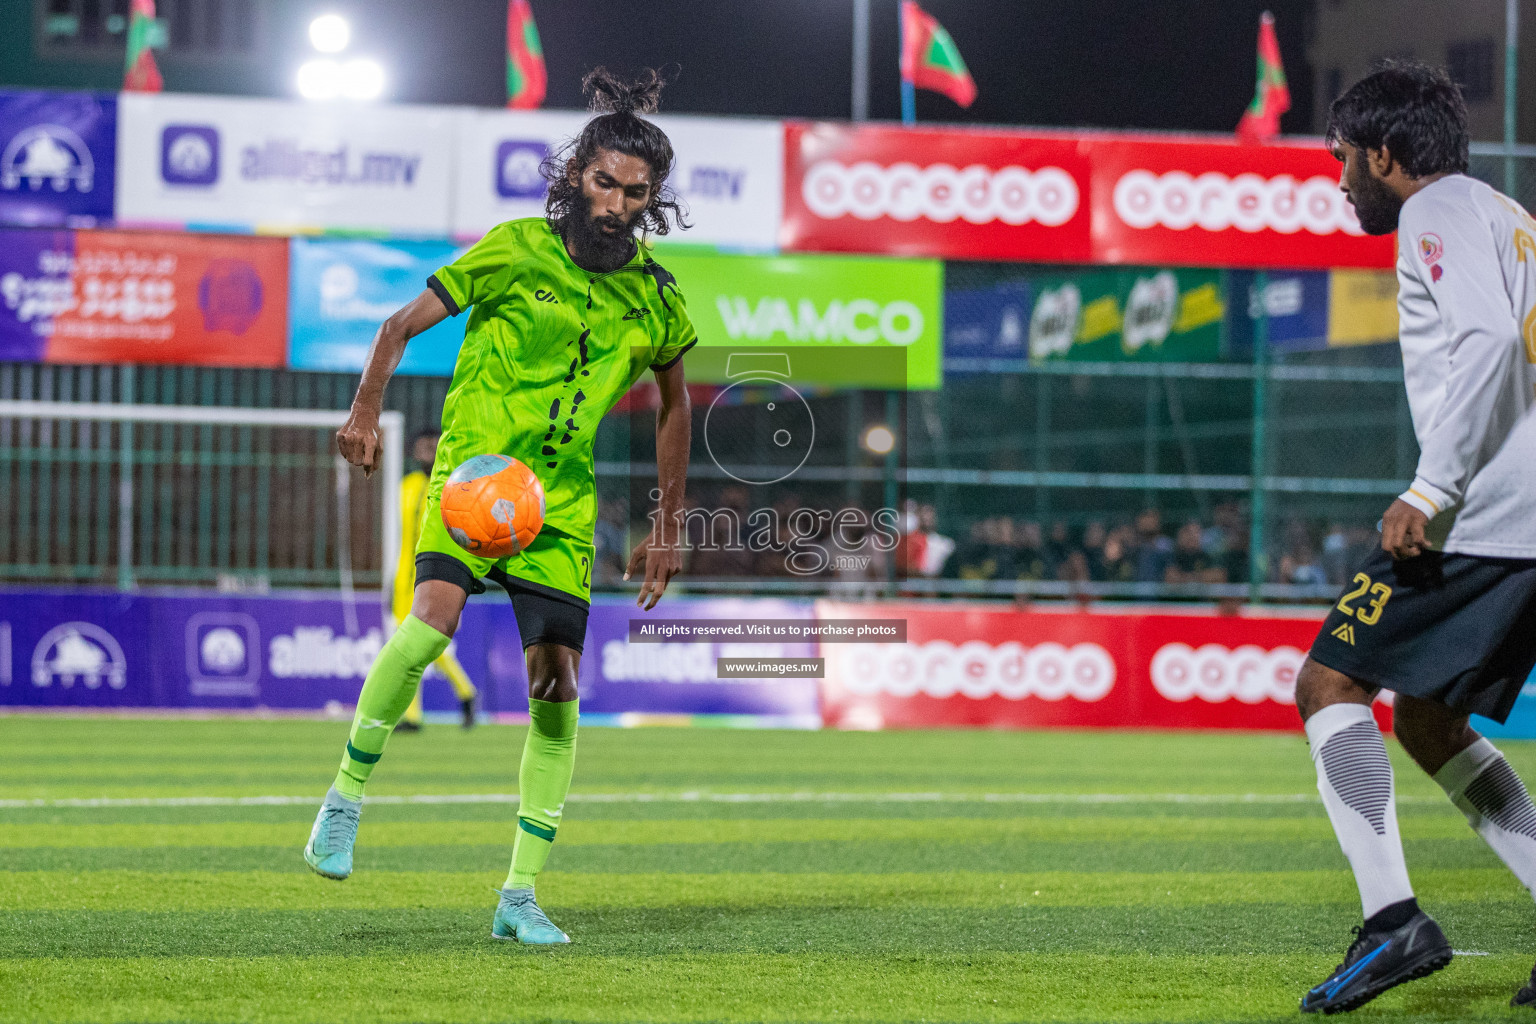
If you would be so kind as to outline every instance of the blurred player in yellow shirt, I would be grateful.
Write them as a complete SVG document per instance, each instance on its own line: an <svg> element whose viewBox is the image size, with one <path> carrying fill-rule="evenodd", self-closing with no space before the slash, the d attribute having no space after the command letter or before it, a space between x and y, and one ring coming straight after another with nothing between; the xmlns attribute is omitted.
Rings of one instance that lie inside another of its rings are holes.
<svg viewBox="0 0 1536 1024"><path fill-rule="evenodd" d="M402 532L399 562L395 573L392 613L397 624L411 611L415 585L415 554L427 503L426 496L440 433L428 430L419 434L413 439L411 455L419 468L403 476L400 493ZM463 727L467 729L475 725L475 703L478 691L450 648L431 664L453 687L461 705ZM421 730L423 718L421 689L418 688L414 698L395 730L413 732Z"/></svg>

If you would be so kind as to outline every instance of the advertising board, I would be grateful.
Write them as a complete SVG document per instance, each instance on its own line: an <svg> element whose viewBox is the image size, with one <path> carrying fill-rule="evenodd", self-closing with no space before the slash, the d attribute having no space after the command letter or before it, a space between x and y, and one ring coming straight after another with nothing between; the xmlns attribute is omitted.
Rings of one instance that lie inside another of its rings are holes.
<svg viewBox="0 0 1536 1024"><path fill-rule="evenodd" d="M0 230L0 359L65 363L174 363L211 366L282 367L287 333L288 245L284 239L157 232Z"/></svg>
<svg viewBox="0 0 1536 1024"><path fill-rule="evenodd" d="M1109 135L1085 137L1083 147L1092 168L1093 256L1095 262L1245 267L1391 267L1396 256L1392 236L1365 236L1339 186L1340 165L1319 140L1260 146L1216 139L1176 139Z"/></svg>
<svg viewBox="0 0 1536 1024"><path fill-rule="evenodd" d="M824 601L817 604L817 618L866 617L907 618L907 643L823 647L827 661L821 707L826 725L845 728L975 726L998 727L1086 727L1299 730L1302 724L1293 702L1296 677L1323 615L1255 616L1064 610L1021 611L984 605L848 605ZM1378 701L1375 713L1384 726L1390 725L1390 705Z"/></svg>
<svg viewBox="0 0 1536 1024"><path fill-rule="evenodd" d="M376 602L364 599L351 604L331 594L220 595L182 592L125 594L74 590L0 590L0 706L135 707L335 711L355 704L362 682L390 631ZM717 679L718 657L799 657L815 655L815 643L629 643L629 623L632 618L812 619L811 603L768 599L670 599L660 611L641 612L625 597L600 597L594 602L579 680L583 711L595 715L728 715L801 728L819 725L819 682L814 679ZM481 691L480 709L495 714L526 714L528 686L522 646L511 605L503 597L469 602L454 643L457 657ZM429 669L422 687L427 710L456 709L451 689Z"/></svg>
<svg viewBox="0 0 1536 1024"><path fill-rule="evenodd" d="M690 228L666 236L672 241L753 251L772 250L776 244L783 196L783 132L778 122L731 118L660 115L650 119L668 135L676 158L667 182L685 206ZM556 111L474 111L460 113L455 192L452 222L455 236L477 237L504 220L544 215L547 187L540 166L577 135L591 114Z"/></svg>
<svg viewBox="0 0 1536 1024"><path fill-rule="evenodd" d="M254 228L265 230L339 229L440 237L449 235L456 109L448 107L299 103L262 99L164 94L123 93L119 107L117 217L122 223Z"/></svg>
<svg viewBox="0 0 1536 1024"><path fill-rule="evenodd" d="M382 322L425 289L427 277L456 257L461 250L448 243L295 237L291 240L290 263L288 366L293 369L320 371L361 372L368 348ZM464 320L450 318L411 339L396 373L451 376L463 337Z"/></svg>
<svg viewBox="0 0 1536 1024"><path fill-rule="evenodd" d="M786 122L784 132L785 182L781 245L787 250L859 252L958 259L1090 262L1089 167L1073 138L1015 132L900 128L864 125Z"/></svg>
<svg viewBox="0 0 1536 1024"><path fill-rule="evenodd" d="M814 383L861 387L936 388L940 380L943 293L943 267L938 261L839 256L760 256L701 253L674 247L660 247L656 258L676 277L700 340L688 361L689 379L703 383L728 383L708 354L712 347L735 350L759 347L789 353L816 350ZM897 350L904 359L860 359L862 351Z"/></svg>
<svg viewBox="0 0 1536 1024"><path fill-rule="evenodd" d="M790 122L785 127L784 249L799 251L850 251L952 259L1213 267L1391 267L1395 254L1392 238L1365 236L1338 186L1339 165L1319 140L1258 146L1217 139L1104 133L1014 132Z"/></svg>
<svg viewBox="0 0 1536 1024"><path fill-rule="evenodd" d="M88 226L109 221L113 218L117 135L117 97L113 94L74 92L68 93L0 89L0 225L65 227Z"/></svg>

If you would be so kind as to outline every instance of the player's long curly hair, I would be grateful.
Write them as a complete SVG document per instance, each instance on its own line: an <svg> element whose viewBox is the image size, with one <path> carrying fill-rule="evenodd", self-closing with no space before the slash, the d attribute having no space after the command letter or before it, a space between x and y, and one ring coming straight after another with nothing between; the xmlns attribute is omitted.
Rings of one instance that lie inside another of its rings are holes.
<svg viewBox="0 0 1536 1024"><path fill-rule="evenodd" d="M687 229L686 209L667 182L675 158L669 139L661 129L639 115L656 112L665 78L655 69L646 69L632 82L626 82L603 67L597 67L583 79L583 90L595 114L575 137L550 155L542 164L541 173L549 183L546 205L546 220L558 233L569 216L586 214L586 203L579 184L570 181L570 169L583 170L595 159L600 149L614 150L646 161L652 172L651 200L638 217L638 226L648 234L667 235L674 225Z"/></svg>

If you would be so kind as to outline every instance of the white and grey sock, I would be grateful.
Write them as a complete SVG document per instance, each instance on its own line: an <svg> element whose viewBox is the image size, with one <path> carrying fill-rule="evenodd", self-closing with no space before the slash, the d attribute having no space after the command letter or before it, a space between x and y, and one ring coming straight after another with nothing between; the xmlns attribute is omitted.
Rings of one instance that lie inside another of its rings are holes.
<svg viewBox="0 0 1536 1024"><path fill-rule="evenodd" d="M1381 733L1368 706L1343 702L1322 709L1308 720L1305 727L1318 775L1318 787L1343 852L1352 865L1361 897L1363 916L1368 919L1385 907L1415 897L1408 878L1395 810L1393 773Z"/></svg>
<svg viewBox="0 0 1536 1024"><path fill-rule="evenodd" d="M1489 845L1525 886L1536 896L1536 807L1522 782L1495 746L1485 738L1480 739L1450 759L1433 777L1467 818L1470 825Z"/></svg>

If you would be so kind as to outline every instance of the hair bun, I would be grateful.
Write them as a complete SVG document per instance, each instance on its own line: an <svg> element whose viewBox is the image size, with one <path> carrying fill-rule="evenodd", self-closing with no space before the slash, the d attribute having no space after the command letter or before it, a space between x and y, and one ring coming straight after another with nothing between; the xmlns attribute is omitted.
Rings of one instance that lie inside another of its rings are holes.
<svg viewBox="0 0 1536 1024"><path fill-rule="evenodd" d="M653 114L659 109L659 94L665 83L661 74L654 69L644 69L633 82L626 82L600 65L582 80L583 93L589 98L589 110L601 114L612 113Z"/></svg>

